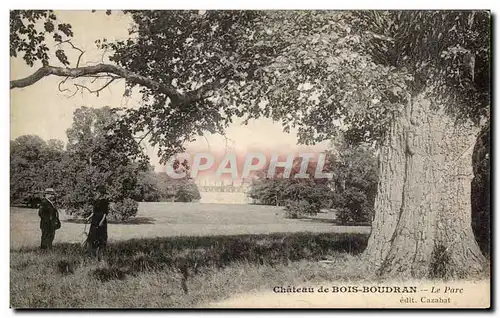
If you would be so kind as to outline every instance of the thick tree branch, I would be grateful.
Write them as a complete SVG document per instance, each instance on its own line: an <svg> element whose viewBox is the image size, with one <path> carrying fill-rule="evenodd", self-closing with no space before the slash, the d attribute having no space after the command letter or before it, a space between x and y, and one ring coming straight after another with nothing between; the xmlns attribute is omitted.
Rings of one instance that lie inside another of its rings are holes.
<svg viewBox="0 0 500 318"><path fill-rule="evenodd" d="M98 65L84 67L70 68L47 66L42 67L28 77L10 82L10 88L23 88L34 84L43 78L52 75L64 77L75 78L91 75L96 75L102 73L107 73L115 75L125 79L131 83L144 86L162 93L169 97L174 104L183 103L187 102L186 97L180 93L173 87L167 84L162 84L149 78L137 74L129 71L117 66L109 64L96 64ZM189 101L191 100L191 96L196 99L200 99L202 96L201 91L196 94L189 94Z"/></svg>
<svg viewBox="0 0 500 318"><path fill-rule="evenodd" d="M228 81L227 79L221 81L221 75L225 72L227 73L229 69L224 69L214 76L215 80L211 82L207 83L196 89L186 93L186 97L183 103L187 103L204 99L211 96L207 95L209 92L213 92L217 90L222 88L223 86L227 85Z"/></svg>

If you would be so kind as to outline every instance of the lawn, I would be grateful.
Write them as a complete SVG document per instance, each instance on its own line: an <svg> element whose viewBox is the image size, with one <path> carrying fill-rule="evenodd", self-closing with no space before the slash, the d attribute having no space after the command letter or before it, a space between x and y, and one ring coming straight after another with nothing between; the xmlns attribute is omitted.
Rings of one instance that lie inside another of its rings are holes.
<svg viewBox="0 0 500 318"><path fill-rule="evenodd" d="M294 284L342 279L358 280L369 278L356 256L366 245L369 227L341 227L324 221L284 219L280 208L262 206L240 205L161 203L141 203L138 217L127 224L109 224L110 243L104 261L99 263L83 254L79 244L84 225L72 221L62 214L63 226L56 234L55 249L49 252L38 251L39 237L37 210L11 208L11 306L17 308L35 308L44 307L73 308L124 307L171 308L202 307L238 294L271 288L277 284ZM334 260L334 272L317 261L322 259Z"/></svg>
<svg viewBox="0 0 500 318"><path fill-rule="evenodd" d="M284 218L283 208L278 207L255 205L180 203L161 202L163 203L140 203L137 217L126 224L108 224L109 243L136 238L146 238L184 236L202 236L225 235L308 232L317 233L369 233L370 227L337 226L328 222L324 222L325 214L318 216L323 220L294 220ZM11 242L11 248L38 246L40 238L39 221L36 209L29 209L14 207L11 210L10 232ZM69 217L61 212L62 228L57 231L54 243L75 243L83 241L85 225L80 223L70 222Z"/></svg>

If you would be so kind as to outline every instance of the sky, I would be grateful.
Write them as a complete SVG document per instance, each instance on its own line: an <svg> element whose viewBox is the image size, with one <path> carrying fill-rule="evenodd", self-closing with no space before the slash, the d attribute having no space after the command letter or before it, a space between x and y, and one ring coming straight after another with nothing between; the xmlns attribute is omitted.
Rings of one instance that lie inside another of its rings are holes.
<svg viewBox="0 0 500 318"><path fill-rule="evenodd" d="M69 80L60 87L70 90L62 93L58 89L58 85L62 79L52 76L43 79L31 86L20 89L14 89L10 91L11 102L10 113L10 138L14 139L22 135L35 134L46 140L51 139L57 139L67 142L66 131L71 125L73 112L81 106L94 107L133 107L138 105L140 99L138 95L124 96L125 90L123 80L112 84L97 96L88 92L78 93L70 98L74 88ZM268 119L251 120L247 125L242 125L241 120L236 119L226 130L227 139L220 135L213 135L208 133L187 146L188 152L201 151L216 153L227 152L235 152L242 153L257 149L269 153L275 151L283 152L304 150L320 152L326 149L327 143L305 148L297 144L297 131L293 129L288 133L283 132L281 125ZM74 35L72 41L74 45L85 51L80 63L81 66L94 64L103 58L103 51L98 50L95 44L95 40L105 38L111 41L128 38L128 29L132 23L129 17L120 12L114 12L110 15L106 15L103 11L56 11L59 22L71 23ZM21 58L11 58L10 79L18 79L32 74L40 64L32 68L26 65ZM154 148L143 142L156 171L165 171L160 165ZM64 49L74 67L79 54L65 43ZM61 66L55 59L50 65ZM97 83L91 84L87 82L88 86L98 88ZM104 61L109 63L108 55L104 53Z"/></svg>

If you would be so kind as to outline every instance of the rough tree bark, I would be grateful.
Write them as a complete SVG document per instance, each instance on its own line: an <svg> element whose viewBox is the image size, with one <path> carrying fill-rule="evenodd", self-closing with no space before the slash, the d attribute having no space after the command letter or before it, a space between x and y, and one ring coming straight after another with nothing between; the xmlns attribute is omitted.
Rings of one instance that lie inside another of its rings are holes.
<svg viewBox="0 0 500 318"><path fill-rule="evenodd" d="M425 277L463 277L481 270L485 260L474 238L471 225L471 201L470 196L472 175L472 151L478 131L473 125L459 124L446 112L444 107L433 103L432 94L424 92L412 98L399 114L394 117L390 128L381 147L379 184L372 231L364 257L382 276Z"/></svg>
<svg viewBox="0 0 500 318"><path fill-rule="evenodd" d="M490 133L491 135L489 124L483 128L475 144L473 155L473 162L474 178L471 185L472 215L472 223L473 231L480 248L484 255L491 255L490 232Z"/></svg>

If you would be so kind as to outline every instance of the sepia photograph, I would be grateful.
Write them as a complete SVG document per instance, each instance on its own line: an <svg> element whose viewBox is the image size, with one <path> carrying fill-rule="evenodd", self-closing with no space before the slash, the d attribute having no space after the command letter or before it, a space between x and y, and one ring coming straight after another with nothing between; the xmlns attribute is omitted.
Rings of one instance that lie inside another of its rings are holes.
<svg viewBox="0 0 500 318"><path fill-rule="evenodd" d="M166 10L9 10L10 76L10 199L10 301L11 309L213 309L278 308L365 309L456 308L491 309L491 241L490 150L492 86L492 13L486 10Z"/></svg>

